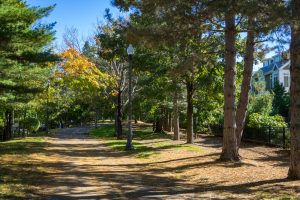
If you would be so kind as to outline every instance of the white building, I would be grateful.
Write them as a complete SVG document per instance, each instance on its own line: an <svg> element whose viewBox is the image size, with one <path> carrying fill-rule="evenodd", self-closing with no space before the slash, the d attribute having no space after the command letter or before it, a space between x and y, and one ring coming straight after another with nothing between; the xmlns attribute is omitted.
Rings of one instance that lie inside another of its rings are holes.
<svg viewBox="0 0 300 200"><path fill-rule="evenodd" d="M267 90L271 90L274 86L276 82L277 81L284 86L286 91L288 92L290 87L290 64L289 53L283 53L273 56L274 57L267 59L263 64L263 68L259 69L258 73L262 74L266 84L266 88Z"/></svg>

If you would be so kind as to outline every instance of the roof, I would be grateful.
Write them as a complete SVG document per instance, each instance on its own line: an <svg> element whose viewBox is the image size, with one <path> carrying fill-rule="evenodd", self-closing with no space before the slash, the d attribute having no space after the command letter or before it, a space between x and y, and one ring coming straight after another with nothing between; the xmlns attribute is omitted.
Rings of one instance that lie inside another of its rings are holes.
<svg viewBox="0 0 300 200"><path fill-rule="evenodd" d="M270 64L271 65L266 66L261 68L260 70L262 70L264 74L269 72L273 70L274 66L278 66L276 67L280 68L284 66L290 61L286 60L282 60L282 61Z"/></svg>

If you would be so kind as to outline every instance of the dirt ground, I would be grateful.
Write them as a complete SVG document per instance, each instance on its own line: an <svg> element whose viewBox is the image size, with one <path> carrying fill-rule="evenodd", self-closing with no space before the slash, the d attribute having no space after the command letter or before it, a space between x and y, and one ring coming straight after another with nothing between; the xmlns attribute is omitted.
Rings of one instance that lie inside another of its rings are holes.
<svg viewBox="0 0 300 200"><path fill-rule="evenodd" d="M288 152L281 149L258 146L251 144L243 145L241 152L244 161L240 163L222 163L217 161L221 148L221 138L202 136L196 140L196 145L200 146L201 151L191 151L180 148L166 148L170 146L183 143L185 141L177 142L167 139L146 140L141 143L157 149L159 153L147 158L139 158L122 152L114 151L105 145L105 141L90 138L86 135L87 129L72 128L74 129L64 129L52 137L47 138L48 146L42 152L32 155L31 160L45 170L40 180L36 180L40 188L35 195L48 200L75 199L174 199L295 199L300 198L300 181L293 181L286 179L288 168Z"/></svg>

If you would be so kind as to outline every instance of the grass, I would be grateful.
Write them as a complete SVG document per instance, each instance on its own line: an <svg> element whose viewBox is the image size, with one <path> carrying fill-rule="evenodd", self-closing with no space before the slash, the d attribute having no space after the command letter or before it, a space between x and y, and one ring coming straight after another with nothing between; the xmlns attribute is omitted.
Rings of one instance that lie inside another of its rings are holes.
<svg viewBox="0 0 300 200"><path fill-rule="evenodd" d="M125 152L125 146L127 141L123 139L121 140L116 140L114 136L114 127L110 125L105 125L107 126L102 126L91 130L90 132L90 136L94 138L98 138L103 140L105 141L105 145L109 147L115 151L121 152ZM151 156L155 154L155 152L153 148L147 146L136 140L133 141L134 150L126 153L128 154L132 154L139 158L146 158ZM134 131L134 136L140 140L146 138L145 134L146 135L150 135L147 137L153 138L153 134L148 131L144 130L140 130L138 131Z"/></svg>
<svg viewBox="0 0 300 200"><path fill-rule="evenodd" d="M45 142L42 136L36 137L31 137L19 139L15 139L10 141L0 143L0 158L1 162L0 169L0 199L33 199L38 198L34 195L34 191L38 188L38 185L33 185L32 180L41 180L43 173L42 169L34 165L31 161L32 161L31 154L35 154L41 152L41 149L45 146Z"/></svg>
<svg viewBox="0 0 300 200"><path fill-rule="evenodd" d="M28 150L36 148L36 147L40 147L44 145L44 138L40 136L36 137L30 137L19 139L15 139L8 141L4 142L0 142L0 156L6 154L27 154L29 153Z"/></svg>
<svg viewBox="0 0 300 200"><path fill-rule="evenodd" d="M159 142L155 144L155 146L161 149L168 149L181 150L185 150L190 152L203 153L204 153L204 150L200 147L195 145L189 144L172 144L169 142Z"/></svg>
<svg viewBox="0 0 300 200"><path fill-rule="evenodd" d="M300 200L300 196L295 196L288 194L274 194L267 192L258 192L257 195L258 198L261 199L267 199L282 200Z"/></svg>
<svg viewBox="0 0 300 200"><path fill-rule="evenodd" d="M172 139L171 141L172 136L163 132L159 133L154 133L151 127L136 127L133 132L133 142L134 150L126 153L131 154L138 158L148 158L155 155L158 155L160 151L168 149L171 150L182 150L186 151L199 153L203 153L205 151L200 147L195 145L189 144L172 144ZM106 145L115 151L121 152L125 152L126 140L116 140L114 136L114 127L110 125L105 125L107 126L102 126L91 130L90 136L94 138L98 138L104 140ZM148 144L147 141L151 141L152 146ZM124 130L124 133L127 133L127 130ZM164 139L164 141L160 140Z"/></svg>

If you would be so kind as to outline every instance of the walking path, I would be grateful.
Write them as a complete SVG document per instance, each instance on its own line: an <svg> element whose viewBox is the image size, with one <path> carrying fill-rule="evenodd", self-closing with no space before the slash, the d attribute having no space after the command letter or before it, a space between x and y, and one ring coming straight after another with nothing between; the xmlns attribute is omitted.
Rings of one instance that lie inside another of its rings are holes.
<svg viewBox="0 0 300 200"><path fill-rule="evenodd" d="M140 159L125 153L113 151L104 145L103 141L87 138L88 128L72 128L61 130L53 137L47 139L48 145L45 156L43 162L47 164L48 172L39 195L48 200L77 199L198 199L246 199L266 197L279 196L286 194L300 195L300 182L285 179L287 171L287 153L279 154L273 152L277 149L258 147L244 147L241 151L245 158L243 163L232 164L220 163L215 160L219 157L220 145L219 139L207 137L199 138L196 142L205 149L204 153L191 153L187 154L181 151L169 150L162 150L159 158Z"/></svg>

